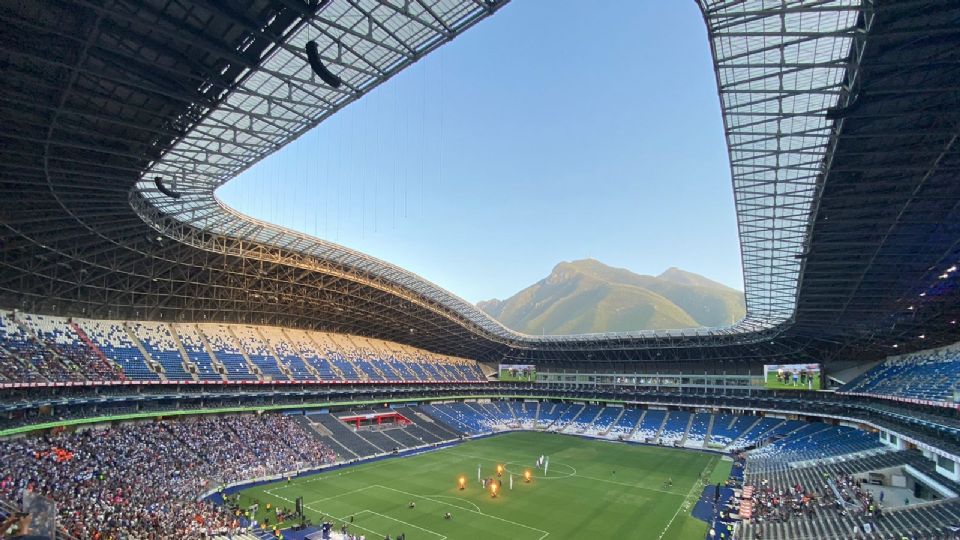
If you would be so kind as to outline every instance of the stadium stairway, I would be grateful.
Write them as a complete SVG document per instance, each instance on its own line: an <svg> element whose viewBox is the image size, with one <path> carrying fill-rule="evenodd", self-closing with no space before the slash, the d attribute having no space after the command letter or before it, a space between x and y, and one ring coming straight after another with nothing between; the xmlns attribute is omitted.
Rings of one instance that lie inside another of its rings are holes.
<svg viewBox="0 0 960 540"><path fill-rule="evenodd" d="M423 430L428 436L420 435L424 440L433 439L429 442L438 442L459 439L459 434L455 430L444 424L435 420L432 416L423 412L422 409L416 409L412 407L403 407L396 410L405 417L413 422L412 427L416 428L415 432Z"/></svg>
<svg viewBox="0 0 960 540"><path fill-rule="evenodd" d="M670 411L661 432L658 437L662 444L667 445L672 445L676 444L685 437L690 425L691 419L693 415L685 411Z"/></svg>
<svg viewBox="0 0 960 540"><path fill-rule="evenodd" d="M648 409L644 409L641 413L635 424L632 426L627 434L624 438L628 440L636 440L635 437L640 427L643 423L644 419L649 411Z"/></svg>
<svg viewBox="0 0 960 540"><path fill-rule="evenodd" d="M77 323L71 320L69 323L70 326L79 338L105 365L110 366L111 370L115 373L120 380L125 380L125 377L120 366L107 357L99 347L90 338Z"/></svg>
<svg viewBox="0 0 960 540"><path fill-rule="evenodd" d="M145 355L151 360L161 366L165 375L168 380L197 380L196 373L196 366L185 362L184 357L177 348L167 325L163 323L152 323L142 322L130 323L124 323L128 332L136 341Z"/></svg>
<svg viewBox="0 0 960 540"><path fill-rule="evenodd" d="M701 447L706 447L711 442L711 438L717 416L712 414L711 414L704 438L702 442Z"/></svg>
<svg viewBox="0 0 960 540"><path fill-rule="evenodd" d="M157 374L161 381L166 381L170 378L167 375L165 366L156 360L144 346L133 330L132 330L127 322L121 322L121 326L126 333L130 341L139 351L147 365Z"/></svg>
<svg viewBox="0 0 960 540"><path fill-rule="evenodd" d="M292 415L293 420L302 427L304 431L325 445L336 453L339 461L347 461L359 457L334 439L328 430L311 421L306 415Z"/></svg>
<svg viewBox="0 0 960 540"><path fill-rule="evenodd" d="M212 381L227 381L225 367L215 359L212 353L203 341L199 331L195 325L178 325L170 322L171 336L182 357L188 362L196 367L199 380Z"/></svg>
<svg viewBox="0 0 960 540"><path fill-rule="evenodd" d="M597 434L602 437L608 437L610 432L613 428L620 420L626 412L626 408L619 407L619 413L605 425L603 423L606 419L602 421L599 417L595 424L597 424Z"/></svg>
<svg viewBox="0 0 960 540"><path fill-rule="evenodd" d="M402 446L395 440L391 438L383 432L365 429L355 430L354 433L359 436L378 449L380 453L388 453Z"/></svg>
<svg viewBox="0 0 960 540"><path fill-rule="evenodd" d="M220 325L212 324L196 325L197 333L211 359L220 364L228 380L259 380L257 373L253 368L249 358L243 353L242 349Z"/></svg>
<svg viewBox="0 0 960 540"><path fill-rule="evenodd" d="M583 411L585 407L581 404L568 404L555 421L553 428L547 428L550 430L558 432L563 432Z"/></svg>
<svg viewBox="0 0 960 540"><path fill-rule="evenodd" d="M395 427L382 430L381 433L393 440L399 448L414 448L428 443L422 439L414 435L408 431L409 427Z"/></svg>
<svg viewBox="0 0 960 540"><path fill-rule="evenodd" d="M279 362L285 366L287 372L292 380L323 380L318 371L296 353L292 346L294 341L287 338L282 328L257 328L258 336L266 345L269 351Z"/></svg>
<svg viewBox="0 0 960 540"><path fill-rule="evenodd" d="M690 417L684 434L678 444L682 446L697 448L702 448L709 427L713 416L712 414L702 413L696 413Z"/></svg>
<svg viewBox="0 0 960 540"><path fill-rule="evenodd" d="M669 417L669 413L664 411L661 421L658 425L657 431L654 434L652 438L656 441L659 441L661 438L667 425Z"/></svg>
<svg viewBox="0 0 960 540"><path fill-rule="evenodd" d="M602 407L587 405L580 412L568 425L571 433L583 434L587 432L593 424L597 417L602 413L603 409Z"/></svg>
<svg viewBox="0 0 960 540"><path fill-rule="evenodd" d="M359 455L336 439L331 432L320 423L316 417L317 415L306 415L307 420L310 424L312 429L317 433L321 441L328 444L343 460L349 460L364 457ZM328 415L328 413L321 413L324 415Z"/></svg>
<svg viewBox="0 0 960 540"><path fill-rule="evenodd" d="M311 416L311 420L315 420L330 432L333 439L352 453L361 457L376 455L385 451L372 444L366 439L360 436L338 419L330 414L323 414L321 415Z"/></svg>
<svg viewBox="0 0 960 540"><path fill-rule="evenodd" d="M633 434L646 411L635 409L625 409L605 435L609 438L618 438L629 439Z"/></svg>

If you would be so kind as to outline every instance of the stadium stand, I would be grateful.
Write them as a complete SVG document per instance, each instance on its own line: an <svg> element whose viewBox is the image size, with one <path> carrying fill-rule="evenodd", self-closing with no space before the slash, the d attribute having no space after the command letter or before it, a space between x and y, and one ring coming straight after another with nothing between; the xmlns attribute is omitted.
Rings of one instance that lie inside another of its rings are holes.
<svg viewBox="0 0 960 540"><path fill-rule="evenodd" d="M625 409L614 426L608 432L608 437L616 439L628 439L637 427L645 411L638 409Z"/></svg>
<svg viewBox="0 0 960 540"><path fill-rule="evenodd" d="M854 538L919 538L928 539L953 538L960 515L960 500L954 497L935 499L914 504L902 504L892 501L894 489L886 488L891 494L884 502L884 485L871 486L869 481L886 476L874 471L893 471L900 475L904 466L923 468L929 461L916 451L909 450L827 461L811 462L806 466L755 471L751 457L747 457L744 481L744 498L736 502L733 510L749 517L740 530L742 538L786 539L805 538L839 539ZM958 486L950 485L956 493Z"/></svg>
<svg viewBox="0 0 960 540"><path fill-rule="evenodd" d="M152 323L138 322L133 325L133 332L152 359L156 360L163 368L163 372L168 380L194 380L193 376L184 368L184 360L174 341L169 329L164 323Z"/></svg>
<svg viewBox="0 0 960 540"><path fill-rule="evenodd" d="M690 413L683 411L670 411L659 437L662 444L668 445L675 444L681 444L689 428L690 424L693 419Z"/></svg>
<svg viewBox="0 0 960 540"><path fill-rule="evenodd" d="M48 382L129 380L158 382L239 381L295 382L299 381L464 382L486 382L477 362L427 353L409 347L377 340L281 328L241 325L166 323L141 321L107 321L44 316L0 311L0 353L6 361L0 365L0 382Z"/></svg>
<svg viewBox="0 0 960 540"><path fill-rule="evenodd" d="M189 324L171 326L174 330L172 338L179 341L185 355L197 368L200 380L209 381L223 381L225 375L221 375L222 369L218 367L210 353L207 349L204 341L195 325Z"/></svg>
<svg viewBox="0 0 960 540"><path fill-rule="evenodd" d="M888 360L861 375L839 389L840 393L861 394L946 403L952 403L960 380L960 352L952 346L934 351L925 351Z"/></svg>
<svg viewBox="0 0 960 540"><path fill-rule="evenodd" d="M701 448L703 447L707 437L708 428L712 426L713 420L713 415L704 413L697 413L694 416L691 424L686 436L683 440L682 445L689 447Z"/></svg>
<svg viewBox="0 0 960 540"><path fill-rule="evenodd" d="M864 453L884 448L875 434L871 434L849 427L833 427L823 424L814 423L805 425L782 438L769 443L760 448L747 452L754 470L766 470L784 468L800 462L820 460L841 455L850 455Z"/></svg>
<svg viewBox="0 0 960 540"><path fill-rule="evenodd" d="M198 502L198 496L220 483L333 463L334 455L329 448L310 437L293 421L277 415L192 418L179 421L133 424L108 429L58 433L46 436L0 440L0 499L15 501L20 490L29 485L34 492L56 501L60 526L74 538L176 538L193 539L241 531L241 524L225 509L208 502Z"/></svg>
<svg viewBox="0 0 960 540"><path fill-rule="evenodd" d="M197 326L201 339L209 346L212 357L216 358L224 367L228 379L234 381L259 380L257 375L230 329L226 325L210 324L199 324Z"/></svg>
<svg viewBox="0 0 960 540"><path fill-rule="evenodd" d="M131 336L121 321L105 321L85 319L74 320L96 347L108 358L118 365L122 370L126 378L133 380L150 381L160 380L160 376L150 365L138 345L132 341Z"/></svg>

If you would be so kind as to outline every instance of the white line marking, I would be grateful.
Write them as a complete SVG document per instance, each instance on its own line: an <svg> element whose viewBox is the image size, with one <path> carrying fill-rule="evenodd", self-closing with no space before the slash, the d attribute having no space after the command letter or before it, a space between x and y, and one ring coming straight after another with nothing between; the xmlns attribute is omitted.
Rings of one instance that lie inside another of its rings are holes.
<svg viewBox="0 0 960 540"><path fill-rule="evenodd" d="M679 505L677 510L662 532L658 535L658 540L662 540L662 539L676 518L685 507L687 500L691 495L700 485L700 478L704 476L709 468L716 463L717 459L714 458L709 461L692 487L685 497L683 502Z"/></svg>
<svg viewBox="0 0 960 540"><path fill-rule="evenodd" d="M364 510L355 514L357 515L367 513L376 515L381 517L387 519L409 526L434 535L439 537L443 540L447 540L446 536L431 530L423 528L405 521L370 510Z"/></svg>
<svg viewBox="0 0 960 540"><path fill-rule="evenodd" d="M683 496L683 493L672 491L662 490L654 488L645 487L645 486L610 480L582 475L580 474L575 474L574 476L595 481L608 483L628 487L634 489L656 492L669 495L679 496Z"/></svg>
<svg viewBox="0 0 960 540"><path fill-rule="evenodd" d="M430 497L435 498L441 498L450 499L466 503L472 505L479 513L483 514L479 506L472 502L467 500L452 496L442 495L430 495Z"/></svg>
<svg viewBox="0 0 960 540"><path fill-rule="evenodd" d="M313 505L322 502L336 499L340 497L363 491L371 488L376 486L372 485L367 486L363 487L346 492L320 499L312 501L306 504Z"/></svg>
<svg viewBox="0 0 960 540"><path fill-rule="evenodd" d="M474 513L500 521L528 529L542 534L538 540L541 540L547 537L550 533L546 531L520 523L493 515L468 509L445 502L434 499L427 496L419 495L381 485L377 485L378 487L413 497L429 500L433 502L457 508L469 512Z"/></svg>

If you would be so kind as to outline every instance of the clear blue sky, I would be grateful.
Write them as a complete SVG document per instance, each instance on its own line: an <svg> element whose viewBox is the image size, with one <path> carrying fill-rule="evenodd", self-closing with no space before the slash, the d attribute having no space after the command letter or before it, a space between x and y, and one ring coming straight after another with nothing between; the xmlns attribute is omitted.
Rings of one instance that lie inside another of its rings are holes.
<svg viewBox="0 0 960 540"><path fill-rule="evenodd" d="M605 0L601 2L562 0L515 0L505 8L218 190L220 199L242 212L351 247L411 270L470 301L507 297L546 276L558 262L589 257L644 274L657 274L674 265L742 290L742 277L729 168L716 89L704 24L693 0Z"/></svg>

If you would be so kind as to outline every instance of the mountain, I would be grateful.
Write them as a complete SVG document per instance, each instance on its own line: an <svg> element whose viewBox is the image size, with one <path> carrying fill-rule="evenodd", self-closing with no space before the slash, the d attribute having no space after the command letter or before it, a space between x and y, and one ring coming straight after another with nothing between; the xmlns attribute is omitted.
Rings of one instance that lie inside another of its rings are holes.
<svg viewBox="0 0 960 540"><path fill-rule="evenodd" d="M478 307L508 327L527 334L567 334L724 326L744 318L745 309L743 293L699 275L676 268L670 268L658 276L640 275L625 269L611 267L592 259L559 263L548 276L505 300L494 299L477 303Z"/></svg>

